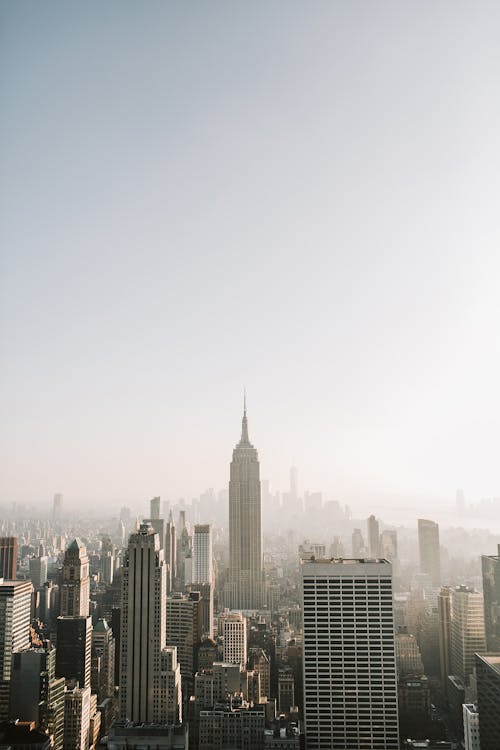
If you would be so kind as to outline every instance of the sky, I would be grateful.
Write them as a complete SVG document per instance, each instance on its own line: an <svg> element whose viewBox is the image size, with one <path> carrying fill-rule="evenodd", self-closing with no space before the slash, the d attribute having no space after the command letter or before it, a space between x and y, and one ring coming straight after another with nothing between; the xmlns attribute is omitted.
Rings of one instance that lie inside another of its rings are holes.
<svg viewBox="0 0 500 750"><path fill-rule="evenodd" d="M250 437L260 452L261 476L285 490L292 461L299 467L299 489L321 490L356 507L448 507L460 486L468 499L500 494L498 443L500 420L500 221L499 3L450 1L208 2L10 2L0 5L0 503L49 503L54 492L62 492L68 506L194 497L208 487L226 487L232 448L239 438L244 386L247 391Z"/></svg>

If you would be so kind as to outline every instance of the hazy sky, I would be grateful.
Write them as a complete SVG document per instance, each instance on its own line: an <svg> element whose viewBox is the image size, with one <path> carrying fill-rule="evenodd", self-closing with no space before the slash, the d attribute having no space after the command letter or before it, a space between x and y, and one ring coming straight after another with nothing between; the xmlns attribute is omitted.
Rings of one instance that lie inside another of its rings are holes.
<svg viewBox="0 0 500 750"><path fill-rule="evenodd" d="M334 2L28 2L13 0L0 6L1 458L0 502L48 502L55 491L64 492L66 502L191 497L209 486L226 486L232 447L239 437L243 386L248 390L250 437L259 450L262 476L285 489L292 458L300 468L300 488L322 489L340 498L410 504L418 497L450 503L458 486L470 497L500 494L499 448L500 420L500 6L496 1Z"/></svg>

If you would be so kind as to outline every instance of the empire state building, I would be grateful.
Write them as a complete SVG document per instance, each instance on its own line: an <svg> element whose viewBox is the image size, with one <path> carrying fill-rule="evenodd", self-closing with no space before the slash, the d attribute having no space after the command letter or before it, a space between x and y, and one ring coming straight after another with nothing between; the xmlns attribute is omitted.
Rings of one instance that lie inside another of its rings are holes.
<svg viewBox="0 0 500 750"><path fill-rule="evenodd" d="M260 470L257 450L250 442L248 434L248 426L245 401L243 414L241 439L234 449L230 469L229 494L229 579L225 589L225 604L232 609L253 610L262 608L265 604L262 551L261 502Z"/></svg>

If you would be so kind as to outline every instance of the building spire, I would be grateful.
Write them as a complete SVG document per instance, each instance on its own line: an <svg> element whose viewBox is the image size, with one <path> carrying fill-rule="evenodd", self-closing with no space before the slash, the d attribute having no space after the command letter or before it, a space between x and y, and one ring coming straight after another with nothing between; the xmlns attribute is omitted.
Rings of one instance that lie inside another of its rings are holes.
<svg viewBox="0 0 500 750"><path fill-rule="evenodd" d="M242 423L242 433L240 443L249 443L248 430L248 425L246 407L246 389L244 389L244 407Z"/></svg>

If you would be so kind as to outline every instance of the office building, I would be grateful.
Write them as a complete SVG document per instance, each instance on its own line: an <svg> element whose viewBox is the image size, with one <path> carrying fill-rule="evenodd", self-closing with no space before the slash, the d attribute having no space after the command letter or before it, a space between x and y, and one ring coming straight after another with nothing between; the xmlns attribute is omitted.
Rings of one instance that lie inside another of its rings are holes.
<svg viewBox="0 0 500 750"><path fill-rule="evenodd" d="M400 627L395 636L396 659L398 676L400 677L408 675L420 675L424 674L424 670L420 648L416 638L413 634L409 633L406 627Z"/></svg>
<svg viewBox="0 0 500 750"><path fill-rule="evenodd" d="M12 671L12 658L13 652L28 648L30 644L31 600L33 588L31 581L6 581L0 578L0 720L8 719L8 713L10 686Z"/></svg>
<svg viewBox="0 0 500 750"><path fill-rule="evenodd" d="M352 533L351 541L352 553L353 558L363 557L365 550L365 545L361 530L357 528L355 528Z"/></svg>
<svg viewBox="0 0 500 750"><path fill-rule="evenodd" d="M480 750L479 721L479 715L477 705L473 704L463 704L463 718L464 740L464 750Z"/></svg>
<svg viewBox="0 0 500 750"><path fill-rule="evenodd" d="M229 580L226 585L224 598L226 606L235 610L257 610L265 605L265 595L263 571L261 515L261 494L259 461L257 451L249 441L247 415L245 402L242 423L242 432L240 441L234 449L230 469L229 496Z"/></svg>
<svg viewBox="0 0 500 750"><path fill-rule="evenodd" d="M288 714L295 705L295 685L294 672L291 667L283 667L278 670L278 709L279 713Z"/></svg>
<svg viewBox="0 0 500 750"><path fill-rule="evenodd" d="M198 646L201 640L202 628L202 617L201 598L199 592L192 592L185 594L174 592L171 596L167 597L166 604L167 613L166 618L166 641L168 646L175 646L177 650L177 657L181 670L183 688L188 695L193 686L194 674L197 668L196 655Z"/></svg>
<svg viewBox="0 0 500 750"><path fill-rule="evenodd" d="M12 674L10 696L10 717L21 722L32 722L52 736L53 750L62 750L63 744L64 718L64 701L65 683L64 678L56 679L55 672L56 649L47 641L44 646L28 648L14 653L12 663Z"/></svg>
<svg viewBox="0 0 500 750"><path fill-rule="evenodd" d="M66 692L65 697L64 730L64 750L88 750L92 744L90 740L91 700L91 694L90 687L75 687Z"/></svg>
<svg viewBox="0 0 500 750"><path fill-rule="evenodd" d="M476 654L477 702L479 717L479 724L480 746L481 750L498 750L500 746L500 654Z"/></svg>
<svg viewBox="0 0 500 750"><path fill-rule="evenodd" d="M486 645L488 652L500 652L500 545L498 545L498 553L494 556L481 556L484 603L484 617L485 625Z"/></svg>
<svg viewBox="0 0 500 750"><path fill-rule="evenodd" d="M111 629L105 619L101 618L97 622L92 631L92 666L91 683L92 693L96 694L99 703L108 698L113 696L115 684L114 680L115 666L115 640Z"/></svg>
<svg viewBox="0 0 500 750"><path fill-rule="evenodd" d="M74 616L59 616L57 620L56 665L56 676L65 678L67 682L78 681L80 687L90 687L91 679L92 617Z"/></svg>
<svg viewBox="0 0 500 750"><path fill-rule="evenodd" d="M438 636L440 671L440 679L442 688L446 691L448 677L451 673L451 593L452 589L449 587L442 587L437 597L438 611Z"/></svg>
<svg viewBox="0 0 500 750"><path fill-rule="evenodd" d="M202 636L212 637L213 633L214 609L214 591L212 583L194 583L187 586L186 590L188 594L192 592L198 592L200 596L201 620L201 632Z"/></svg>
<svg viewBox="0 0 500 750"><path fill-rule="evenodd" d="M47 581L48 573L48 557L44 555L30 558L29 563L29 574L35 590L41 589Z"/></svg>
<svg viewBox="0 0 500 750"><path fill-rule="evenodd" d="M336 559L301 561L303 625L303 668L305 732L307 750L395 750L399 749L397 687L392 599L392 566L387 560Z"/></svg>
<svg viewBox="0 0 500 750"><path fill-rule="evenodd" d="M170 725L166 723L142 724L137 725L127 722L114 722L108 733L107 750L154 750L187 750L191 744L189 739L190 733L186 725Z"/></svg>
<svg viewBox="0 0 500 750"><path fill-rule="evenodd" d="M418 534L420 567L420 572L429 576L431 582L434 587L439 587L441 582L440 548L439 537L439 528L438 524L430 520L424 519L418 519Z"/></svg>
<svg viewBox="0 0 500 750"><path fill-rule="evenodd" d="M379 523L374 515L370 515L367 521L367 529L368 547L369 557L374 558L378 558L380 553L380 542Z"/></svg>
<svg viewBox="0 0 500 750"><path fill-rule="evenodd" d="M212 537L211 526L207 524L199 524L194 526L193 547L193 570L192 583L213 583L213 574L212 570L213 566L212 541Z"/></svg>
<svg viewBox="0 0 500 750"><path fill-rule="evenodd" d="M53 498L53 505L52 516L54 521L58 521L61 517L63 512L63 495L60 493L56 493Z"/></svg>
<svg viewBox="0 0 500 750"><path fill-rule="evenodd" d="M160 519L160 497L155 497L151 499L150 504L150 515L151 519Z"/></svg>
<svg viewBox="0 0 500 750"><path fill-rule="evenodd" d="M173 590L177 575L177 546L176 529L172 511L170 509L169 517L166 528L165 559L167 566L167 593L170 594Z"/></svg>
<svg viewBox="0 0 500 750"><path fill-rule="evenodd" d="M467 689L475 664L475 652L482 652L486 650L484 622L483 595L475 590L465 586L459 586L451 590L450 615L450 627L451 669L453 675L458 676Z"/></svg>
<svg viewBox="0 0 500 750"><path fill-rule="evenodd" d="M222 617L223 655L223 661L228 664L238 664L244 669L246 668L247 656L247 624L246 619L241 612L227 612Z"/></svg>
<svg viewBox="0 0 500 750"><path fill-rule="evenodd" d="M109 585L113 584L115 561L115 547L108 535L102 537L102 541L100 565L100 580Z"/></svg>
<svg viewBox="0 0 500 750"><path fill-rule="evenodd" d="M120 680L120 717L135 722L158 722L162 720L160 713L161 667L161 653L166 644L166 613L165 609L166 591L166 568L158 534L147 524L142 523L137 532L130 536L122 573L122 596L120 645L121 657Z"/></svg>
<svg viewBox="0 0 500 750"><path fill-rule="evenodd" d="M162 721L169 725L182 723L182 683L180 666L177 660L177 648L174 646L166 646L161 653L161 677L160 696Z"/></svg>
<svg viewBox="0 0 500 750"><path fill-rule="evenodd" d="M18 542L16 537L0 537L0 578L11 581L16 579L17 568Z"/></svg>
<svg viewBox="0 0 500 750"><path fill-rule="evenodd" d="M87 617L89 613L89 594L90 590L89 561L86 548L80 539L75 538L66 550L63 564L61 592L61 607L60 614L65 617Z"/></svg>

